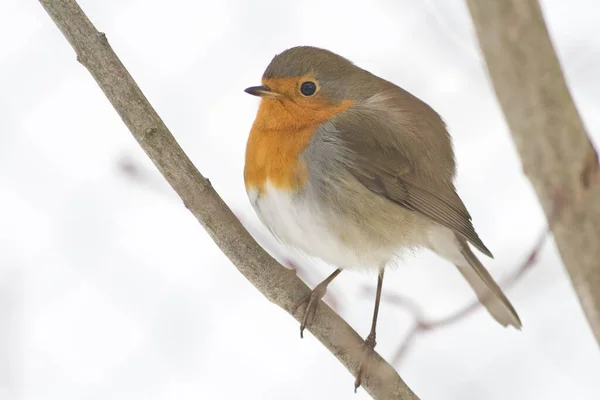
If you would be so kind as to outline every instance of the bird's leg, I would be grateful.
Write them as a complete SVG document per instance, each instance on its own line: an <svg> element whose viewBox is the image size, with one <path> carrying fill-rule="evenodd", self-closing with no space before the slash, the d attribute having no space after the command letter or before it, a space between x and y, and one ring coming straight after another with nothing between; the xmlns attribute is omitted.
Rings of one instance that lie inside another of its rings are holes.
<svg viewBox="0 0 600 400"><path fill-rule="evenodd" d="M371 328L370 332L364 342L364 350L358 369L355 381L355 392L361 384L363 374L365 374L374 353L374 349L376 344L376 327L379 309L384 273L384 269L381 268L378 276L378 280L376 292L376 296L373 316Z"/></svg>
<svg viewBox="0 0 600 400"><path fill-rule="evenodd" d="M300 330L301 339L303 337L303 332L305 328L309 325L309 315L312 321L316 315L319 302L327 292L327 287L339 274L342 270L338 268L329 276L322 282L315 287L308 296L301 300L295 308L296 309L303 304L307 302L306 306L301 323Z"/></svg>

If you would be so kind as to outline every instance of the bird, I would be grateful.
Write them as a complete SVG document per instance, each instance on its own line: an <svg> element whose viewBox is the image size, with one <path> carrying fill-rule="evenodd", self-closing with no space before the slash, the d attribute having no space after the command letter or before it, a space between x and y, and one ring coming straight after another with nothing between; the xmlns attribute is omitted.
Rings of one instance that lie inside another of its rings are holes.
<svg viewBox="0 0 600 400"><path fill-rule="evenodd" d="M361 68L348 59L326 49L310 46L295 46L275 55L264 71L260 85L246 88L245 93L260 97L258 109L247 140L244 171L244 183L249 200L259 219L280 242L337 268L303 300L304 311L300 328L301 334L314 318L320 301L325 294L328 286L343 270L377 270L377 285L371 330L364 341L364 355L357 369L354 386L359 387L376 344L376 327L385 269L404 251L429 249L455 266L471 287L480 302L501 326L521 329L522 323L513 306L470 247L491 258L492 254L477 234L468 210L455 189L456 163L451 136L441 116L425 102L398 86Z"/></svg>

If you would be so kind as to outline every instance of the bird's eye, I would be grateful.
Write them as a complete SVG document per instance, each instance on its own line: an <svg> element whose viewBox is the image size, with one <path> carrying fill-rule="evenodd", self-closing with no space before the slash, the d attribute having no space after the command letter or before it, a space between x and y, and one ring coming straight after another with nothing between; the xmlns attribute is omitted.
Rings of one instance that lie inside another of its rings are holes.
<svg viewBox="0 0 600 400"><path fill-rule="evenodd" d="M317 89L317 85L314 82L308 81L301 83L300 90L300 92L305 96L311 96L315 93Z"/></svg>

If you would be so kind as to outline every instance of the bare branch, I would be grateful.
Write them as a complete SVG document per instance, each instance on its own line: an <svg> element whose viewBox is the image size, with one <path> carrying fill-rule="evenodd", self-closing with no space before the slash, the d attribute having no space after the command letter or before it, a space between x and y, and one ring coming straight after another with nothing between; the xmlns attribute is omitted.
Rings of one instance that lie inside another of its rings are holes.
<svg viewBox="0 0 600 400"><path fill-rule="evenodd" d="M185 205L199 221L226 255L244 276L268 299L299 319L299 314L294 314L294 306L309 293L309 289L292 271L281 266L258 245L214 190L207 179L200 174L181 148L113 51L104 34L98 32L74 0L40 0L42 5L74 49L78 59L89 71L142 148L180 197ZM363 341L353 329L325 304L321 302L318 316L309 331L354 374L362 354L361 347ZM364 381L364 388L374 399L418 399L393 368L376 354L370 373Z"/></svg>
<svg viewBox="0 0 600 400"><path fill-rule="evenodd" d="M489 75L520 155L525 173L532 183L549 221L557 196L564 198L565 205L559 220L554 223L552 230L560 254L596 339L600 343L600 193L598 156L589 138L571 97L551 41L537 0L509 0L503 1L467 0L482 52L485 58Z"/></svg>
<svg viewBox="0 0 600 400"><path fill-rule="evenodd" d="M394 305L408 310L413 317L415 321L413 326L404 339L399 345L390 362L394 365L398 365L406 355L414 341L421 334L444 328L455 324L463 320L482 307L481 302L476 299L467 305L447 316L437 320L430 321L425 318L423 308L415 302L408 298L397 294L386 293L383 297L383 300ZM551 232L549 225L538 238L522 264L517 268L507 277L500 281L499 285L505 290L515 285L535 264L538 255ZM375 288L371 286L364 286L363 291L371 297L375 292ZM554 214L556 218L560 214Z"/></svg>

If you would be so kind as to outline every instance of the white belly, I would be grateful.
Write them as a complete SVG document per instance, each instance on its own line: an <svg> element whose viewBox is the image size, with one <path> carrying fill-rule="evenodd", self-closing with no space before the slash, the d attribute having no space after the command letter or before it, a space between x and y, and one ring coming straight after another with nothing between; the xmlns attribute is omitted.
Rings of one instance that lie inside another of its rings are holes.
<svg viewBox="0 0 600 400"><path fill-rule="evenodd" d="M339 219L332 225L331 218L342 218L325 209L303 196L295 196L291 193L280 191L268 183L265 192L259 196L257 189L248 190L248 196L259 218L280 241L288 245L296 248L311 256L319 258L335 267L356 269L379 268L393 256L394 249L383 249L367 240L348 239L361 237L359 228ZM341 226L345 226L342 233L337 227Z"/></svg>

